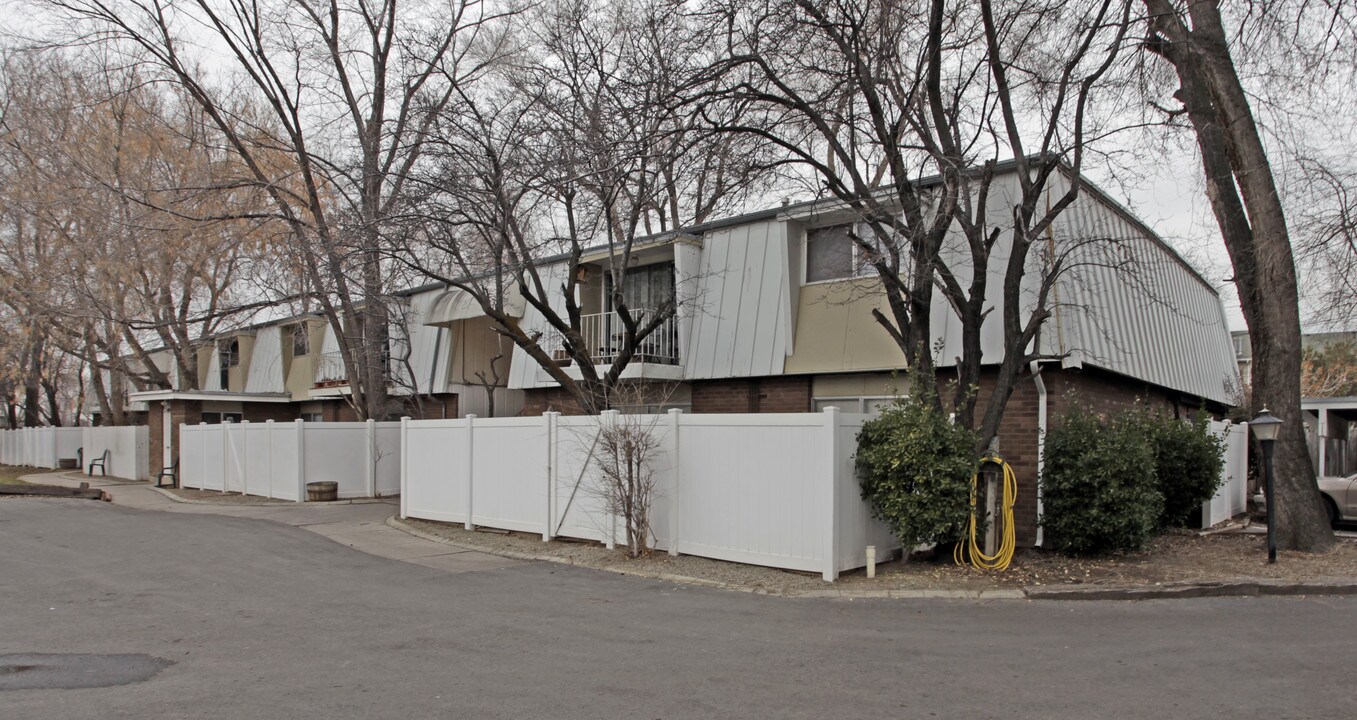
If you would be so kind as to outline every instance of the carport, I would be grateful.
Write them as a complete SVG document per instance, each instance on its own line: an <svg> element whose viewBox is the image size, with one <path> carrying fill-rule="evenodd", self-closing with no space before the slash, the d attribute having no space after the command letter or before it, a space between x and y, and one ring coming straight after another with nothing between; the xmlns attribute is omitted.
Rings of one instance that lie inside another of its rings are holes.
<svg viewBox="0 0 1357 720"><path fill-rule="evenodd" d="M1317 398L1302 400L1302 407L1305 417L1308 444L1316 468L1322 475L1343 477L1357 472L1357 397Z"/></svg>

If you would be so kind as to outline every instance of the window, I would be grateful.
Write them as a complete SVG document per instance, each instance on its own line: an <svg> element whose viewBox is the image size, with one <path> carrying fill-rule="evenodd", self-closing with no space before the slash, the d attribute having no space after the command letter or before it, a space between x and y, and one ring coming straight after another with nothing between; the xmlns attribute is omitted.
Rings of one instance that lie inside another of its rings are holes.
<svg viewBox="0 0 1357 720"><path fill-rule="evenodd" d="M309 355L310 350L309 345L309 329L306 323L303 323L291 326L292 355L296 357Z"/></svg>
<svg viewBox="0 0 1357 720"><path fill-rule="evenodd" d="M220 364L223 368L238 366L240 361L239 344L238 340L233 338L219 344Z"/></svg>
<svg viewBox="0 0 1357 720"><path fill-rule="evenodd" d="M219 358L220 386L222 390L230 390L229 378L230 368L239 366L240 358L239 343L237 339L233 338L218 344Z"/></svg>
<svg viewBox="0 0 1357 720"><path fill-rule="evenodd" d="M674 264L669 262L630 268L626 269L622 281L622 294L628 310L656 310L666 303L675 303L675 293ZM613 279L611 274L606 274L607 304L610 310L613 306L612 293Z"/></svg>
<svg viewBox="0 0 1357 720"><path fill-rule="evenodd" d="M861 238L871 238L874 231L865 223L832 226L812 229L807 232L806 251L806 282L816 282L870 276L876 271L870 264L871 260L850 234L854 232ZM880 241L875 241L874 246L881 248Z"/></svg>
<svg viewBox="0 0 1357 720"><path fill-rule="evenodd" d="M323 417L322 413L316 412L307 413L300 413L300 419L305 422L323 422Z"/></svg>
<svg viewBox="0 0 1357 720"><path fill-rule="evenodd" d="M242 421L242 413L234 412L203 412L201 415L201 422L208 424L238 423Z"/></svg>
<svg viewBox="0 0 1357 720"><path fill-rule="evenodd" d="M841 412L856 413L878 414L882 409L894 401L894 398L881 396L872 396L868 397L850 397L816 398L813 403L814 412L821 412L826 408L831 406L839 408Z"/></svg>

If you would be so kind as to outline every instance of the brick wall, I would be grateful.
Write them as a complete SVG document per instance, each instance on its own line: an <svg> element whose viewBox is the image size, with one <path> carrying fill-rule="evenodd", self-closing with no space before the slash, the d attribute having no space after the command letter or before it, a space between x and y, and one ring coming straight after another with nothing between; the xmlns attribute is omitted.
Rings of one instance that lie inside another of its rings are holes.
<svg viewBox="0 0 1357 720"><path fill-rule="evenodd" d="M1184 411L1175 400L1178 394L1097 369L1071 370L1048 368L1043 371L1048 397L1047 418L1049 428L1058 423L1062 414L1079 404L1102 414L1122 413L1139 403L1162 409L1170 415ZM999 453L1014 469L1019 484L1018 497L1013 510L1019 546L1035 545L1038 520L1037 509L1037 462L1039 397L1031 375L1023 373L1008 403L999 430ZM993 371L982 374L980 400L976 415L981 413L995 377Z"/></svg>
<svg viewBox="0 0 1357 720"><path fill-rule="evenodd" d="M540 415L549 411L559 412L566 415L578 415L582 414L579 404L569 392L561 388L536 388L525 390L525 400L521 415L525 416Z"/></svg>
<svg viewBox="0 0 1357 720"><path fill-rule="evenodd" d="M692 413L787 413L810 412L812 408L811 397L812 378L808 376L777 376L771 377L699 381L692 382Z"/></svg>
<svg viewBox="0 0 1357 720"><path fill-rule="evenodd" d="M146 416L149 437L148 448L148 467L152 477L156 477L164 468L163 455L164 432L162 407L159 402L152 402ZM175 429L171 437L171 458L179 458L179 434L177 429L183 424L197 424L201 422L202 405L200 401L170 400L171 423Z"/></svg>
<svg viewBox="0 0 1357 720"><path fill-rule="evenodd" d="M323 422L353 422L358 420L357 414L353 407L347 402L342 400L328 400L323 402L321 413Z"/></svg>
<svg viewBox="0 0 1357 720"><path fill-rule="evenodd" d="M242 404L242 419L251 423L271 421L279 422L288 422L295 421L299 416L299 405L294 403L253 403L247 402Z"/></svg>

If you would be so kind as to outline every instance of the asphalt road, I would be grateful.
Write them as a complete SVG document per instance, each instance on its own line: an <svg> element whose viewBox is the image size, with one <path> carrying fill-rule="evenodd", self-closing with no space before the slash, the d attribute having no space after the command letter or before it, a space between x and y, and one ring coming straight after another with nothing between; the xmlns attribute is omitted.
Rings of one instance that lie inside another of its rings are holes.
<svg viewBox="0 0 1357 720"><path fill-rule="evenodd" d="M1357 701L1350 670L1357 665L1357 598L1246 598L1140 602L921 601L785 599L693 588L540 563L456 574L361 553L306 531L265 520L141 511L87 501L0 500L0 655L58 653L144 655L171 663L145 681L96 689L0 689L0 718L326 718L1027 718L1352 717Z"/></svg>

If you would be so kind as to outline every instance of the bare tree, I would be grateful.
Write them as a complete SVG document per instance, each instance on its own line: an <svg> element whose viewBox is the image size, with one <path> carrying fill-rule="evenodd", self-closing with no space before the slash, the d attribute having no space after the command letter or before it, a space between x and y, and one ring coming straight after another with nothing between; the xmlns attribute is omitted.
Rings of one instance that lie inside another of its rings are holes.
<svg viewBox="0 0 1357 720"><path fill-rule="evenodd" d="M351 391L349 400L360 417L383 417L388 413L390 268L385 262L396 218L406 209L408 178L421 160L431 125L459 86L481 72L480 32L499 15L476 0L443 3L420 0L265 0L35 0L72 21L59 42L106 42L152 67L185 90L249 170L251 183L269 196L272 216L285 223L299 281L331 326ZM190 49L206 45L220 51L223 70L212 73Z"/></svg>
<svg viewBox="0 0 1357 720"><path fill-rule="evenodd" d="M7 279L0 299L41 328L42 343L81 359L97 373L92 388L106 419L127 422L120 398L126 381L138 388L199 388L197 352L206 339L275 300L276 295L250 292L245 283L266 259L270 227L257 218L260 196L249 184L238 184L240 163L219 151L218 137L193 105L127 69L59 53L26 53L9 57L3 67L4 91L9 103L0 126L0 157L6 178L0 201L8 241L0 251L0 272Z"/></svg>
<svg viewBox="0 0 1357 720"><path fill-rule="evenodd" d="M623 521L629 557L636 558L648 554L652 543L651 511L658 490L654 464L661 447L661 438L657 429L664 416L651 414L624 414L614 411L601 416L594 462L599 472L597 484L593 490L599 497L604 512Z"/></svg>
<svg viewBox="0 0 1357 720"><path fill-rule="evenodd" d="M791 161L810 171L817 185L860 220L848 237L861 267L874 269L889 312L872 311L912 367L934 374L932 313L936 292L961 322L961 353L955 358L957 389L950 399L959 423L978 430L982 449L996 435L1003 411L1021 373L1033 362L1048 359L1037 339L1053 308L1052 288L1072 264L1088 261L1087 239L1053 238L1057 218L1079 198L1087 144L1105 131L1094 116L1095 99L1108 97L1128 30L1128 3L1115 0L957 3L937 0L924 4L846 0L832 4L797 0L755 3L736 1L714 3L724 25L725 57L713 69L715 88L698 88L693 102L709 104L714 96L739 105L743 111L709 119L722 132L755 135L778 146ZM991 390L979 392L984 356L981 339L986 324L1000 324L1003 350ZM1004 159L1011 161L1016 190L996 184L996 170Z"/></svg>
<svg viewBox="0 0 1357 720"><path fill-rule="evenodd" d="M1148 15L1147 50L1170 64L1178 80L1175 96L1196 138L1212 211L1219 225L1234 268L1234 279L1253 346L1251 389L1255 412L1265 406L1285 421L1276 454L1277 480L1274 508L1277 515L1279 547L1309 551L1327 549L1334 541L1315 481L1315 472L1307 449L1301 411L1301 330L1296 269L1286 216L1260 129L1231 53L1231 36L1216 0L1177 3L1172 0L1144 0ZM1269 14L1280 9L1264 3L1256 9Z"/></svg>
<svg viewBox="0 0 1357 720"><path fill-rule="evenodd" d="M582 0L562 0L543 4L527 16L519 36L527 39L490 83L463 93L446 108L435 129L443 140L430 154L438 159L420 221L427 245L441 254L436 259L407 252L406 262L433 278L470 294L502 333L538 364L590 415L611 407L625 369L678 311L678 297L657 300L652 307L636 307L624 290L636 257L652 230L672 230L697 223L733 206L758 187L767 163L762 142L719 136L701 127L676 93L695 76L705 37L680 2L595 4ZM579 297L588 257L602 266L608 293L608 331L590 329ZM523 327L511 309L518 297L546 320L546 332ZM563 367L567 361L578 373L578 378Z"/></svg>

